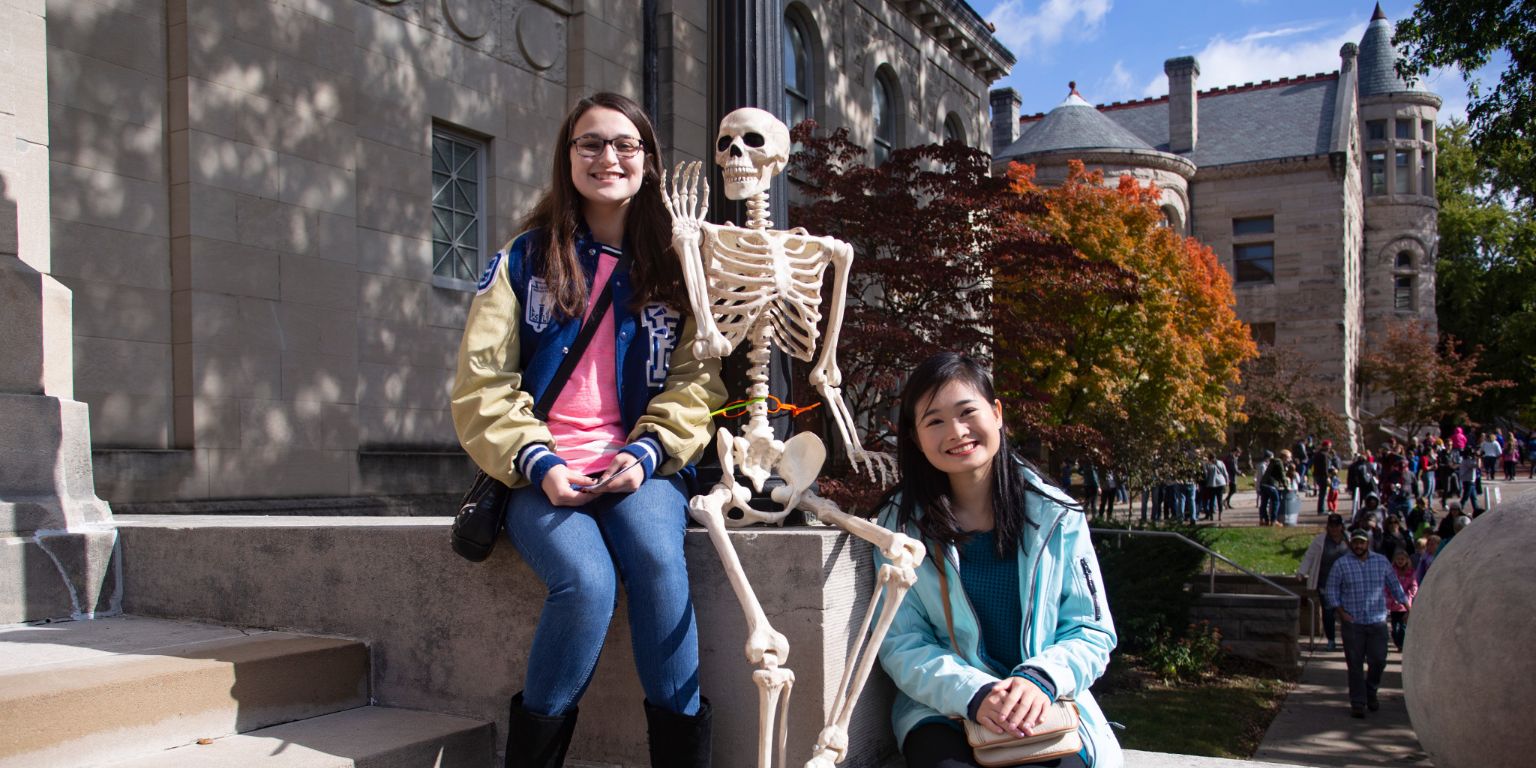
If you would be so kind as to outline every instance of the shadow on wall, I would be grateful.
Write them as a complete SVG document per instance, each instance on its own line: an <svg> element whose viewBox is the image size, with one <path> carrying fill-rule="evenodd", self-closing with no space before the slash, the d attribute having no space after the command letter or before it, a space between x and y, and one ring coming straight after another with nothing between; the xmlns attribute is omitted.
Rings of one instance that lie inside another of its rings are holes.
<svg viewBox="0 0 1536 768"><path fill-rule="evenodd" d="M541 180L565 96L563 63L539 73L525 71L513 42L515 18L496 10L497 33L471 43L431 28L443 20L389 5L365 10L252 2L231 15L194 3L184 25L90 4L51 3L47 29L54 138L52 211L58 277L76 293L76 397L90 405L102 495L120 501L378 493L357 452L459 452L446 403L469 295L432 286L431 126L439 121L488 138L487 244L494 249L511 234L519 213L507 206L532 202L531 180ZM116 45L125 35L145 41L140 47ZM186 57L167 57L178 45L184 39Z"/></svg>

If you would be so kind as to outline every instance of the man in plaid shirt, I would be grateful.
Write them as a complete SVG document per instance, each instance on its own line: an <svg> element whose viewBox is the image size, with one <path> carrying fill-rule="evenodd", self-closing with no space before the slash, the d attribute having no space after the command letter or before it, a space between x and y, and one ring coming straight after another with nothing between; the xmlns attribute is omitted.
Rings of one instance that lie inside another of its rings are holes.
<svg viewBox="0 0 1536 768"><path fill-rule="evenodd" d="M1398 603L1406 603L1407 599L1387 557L1371 550L1369 532L1357 529L1351 532L1349 544L1352 556L1341 557L1334 564L1323 591L1324 608L1336 610L1340 621L1347 668L1352 717L1364 718L1366 708L1374 712L1380 708L1377 693L1387 659L1388 635L1386 594L1390 591Z"/></svg>

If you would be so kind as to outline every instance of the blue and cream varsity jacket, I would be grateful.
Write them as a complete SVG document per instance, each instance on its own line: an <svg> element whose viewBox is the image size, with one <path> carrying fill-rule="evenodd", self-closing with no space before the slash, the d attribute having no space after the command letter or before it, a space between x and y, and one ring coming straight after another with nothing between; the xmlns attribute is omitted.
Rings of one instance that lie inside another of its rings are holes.
<svg viewBox="0 0 1536 768"><path fill-rule="evenodd" d="M538 231L521 234L493 258L481 278L466 321L451 398L452 418L461 443L481 470L512 487L539 482L547 471L562 461L548 426L531 413L579 333L580 318L562 318L555 312L552 294L541 277L543 253ZM698 360L691 351L695 322L664 303L632 308L633 288L628 270L614 270L612 307L621 417L630 443L626 450L644 462L646 474L672 474L697 460L711 439L711 413L726 398L718 359ZM581 232L574 246L589 283L601 252L620 253Z"/></svg>

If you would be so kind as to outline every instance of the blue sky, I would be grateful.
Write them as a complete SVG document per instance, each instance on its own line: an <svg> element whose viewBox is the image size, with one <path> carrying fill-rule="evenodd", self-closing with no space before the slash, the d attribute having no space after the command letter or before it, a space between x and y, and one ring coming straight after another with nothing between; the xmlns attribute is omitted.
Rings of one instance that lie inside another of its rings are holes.
<svg viewBox="0 0 1536 768"><path fill-rule="evenodd" d="M1068 95L1067 82L1075 80L1083 97L1095 105L1167 94L1163 63L1169 57L1193 55L1201 61L1200 89L1338 70L1338 49L1346 42L1359 42L1375 7L1371 0L968 0L972 8L997 27L996 37L1018 57L1012 73L991 87L1013 87L1023 99L1022 115L1048 111ZM1444 99L1439 120L1465 116L1468 88L1457 71L1432 73L1427 86ZM1410 14L1412 0L1382 0L1382 9L1394 21ZM1501 57L1478 75L1491 86L1507 58Z"/></svg>

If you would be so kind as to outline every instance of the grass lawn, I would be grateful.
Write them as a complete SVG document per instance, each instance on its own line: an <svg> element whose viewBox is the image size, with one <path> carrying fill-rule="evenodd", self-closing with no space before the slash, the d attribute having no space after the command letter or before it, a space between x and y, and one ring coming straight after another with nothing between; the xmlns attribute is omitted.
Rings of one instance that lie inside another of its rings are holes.
<svg viewBox="0 0 1536 768"><path fill-rule="evenodd" d="M1254 572L1266 575L1288 575L1296 573L1305 551L1323 526L1302 526L1294 527L1239 527L1210 529L1211 548ZM1217 569L1231 569L1220 562Z"/></svg>
<svg viewBox="0 0 1536 768"><path fill-rule="evenodd" d="M1095 695L1109 720L1126 725L1125 731L1115 730L1123 748L1148 751L1240 759L1252 757L1292 683L1261 669L1251 669L1246 672L1229 672L1202 682L1169 686L1149 682L1143 687L1112 688L1101 693L1096 685Z"/></svg>

